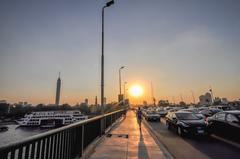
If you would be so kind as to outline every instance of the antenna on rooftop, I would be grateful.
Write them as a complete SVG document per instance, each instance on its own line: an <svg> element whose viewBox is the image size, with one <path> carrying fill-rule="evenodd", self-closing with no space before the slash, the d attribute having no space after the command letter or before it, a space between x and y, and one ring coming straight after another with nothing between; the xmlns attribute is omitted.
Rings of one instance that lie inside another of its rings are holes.
<svg viewBox="0 0 240 159"><path fill-rule="evenodd" d="M209 90L211 94L212 99L212 103L214 103L214 99L212 87L210 86L209 85Z"/></svg>

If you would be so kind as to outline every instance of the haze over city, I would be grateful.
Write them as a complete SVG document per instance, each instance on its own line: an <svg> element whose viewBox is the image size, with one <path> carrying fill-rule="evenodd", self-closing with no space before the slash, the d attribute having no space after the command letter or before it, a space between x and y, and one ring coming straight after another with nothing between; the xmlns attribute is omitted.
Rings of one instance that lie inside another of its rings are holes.
<svg viewBox="0 0 240 159"><path fill-rule="evenodd" d="M122 71L122 82L127 81L127 87L138 84L144 89L141 98L137 99L129 95L131 101L140 103L144 100L151 102L151 81L156 99L168 99L171 103L174 96L176 102L180 102L180 93L186 102L192 102L191 89L196 97L207 92L212 87L215 96L225 97L232 101L240 98L240 52L240 29L240 1L234 0L228 1L224 0L200 1L196 0L180 1L163 1L153 0L149 1L137 0L117 0L115 5L108 9L105 18L105 95L108 101L117 101L118 89L118 71L121 66L126 66ZM62 85L61 90L61 103L75 104L87 98L93 104L95 96L100 97L100 83L101 31L101 8L107 1L91 1L87 0L75 1L0 1L0 8L0 99L4 99L10 102L27 101L34 104L41 103L54 103L55 98L56 82L59 72L61 72Z"/></svg>

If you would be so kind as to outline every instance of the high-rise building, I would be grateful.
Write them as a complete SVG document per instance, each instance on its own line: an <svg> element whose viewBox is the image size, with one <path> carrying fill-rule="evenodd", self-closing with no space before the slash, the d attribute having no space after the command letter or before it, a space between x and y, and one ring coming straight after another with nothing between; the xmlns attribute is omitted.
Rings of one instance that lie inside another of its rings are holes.
<svg viewBox="0 0 240 159"><path fill-rule="evenodd" d="M59 105L60 100L60 96L61 84L60 73L59 71L59 76L57 82L56 94L55 105Z"/></svg>
<svg viewBox="0 0 240 159"><path fill-rule="evenodd" d="M95 98L95 105L97 106L98 105L97 96Z"/></svg>

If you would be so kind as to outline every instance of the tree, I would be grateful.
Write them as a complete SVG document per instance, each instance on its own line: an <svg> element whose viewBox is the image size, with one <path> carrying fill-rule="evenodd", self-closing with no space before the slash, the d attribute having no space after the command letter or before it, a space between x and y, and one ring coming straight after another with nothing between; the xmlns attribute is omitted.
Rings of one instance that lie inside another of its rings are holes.
<svg viewBox="0 0 240 159"><path fill-rule="evenodd" d="M159 100L158 105L159 106L169 106L169 104L168 100Z"/></svg>
<svg viewBox="0 0 240 159"><path fill-rule="evenodd" d="M85 103L81 103L79 107L80 111L85 114L90 114L90 110L87 104Z"/></svg>
<svg viewBox="0 0 240 159"><path fill-rule="evenodd" d="M71 110L72 109L70 105L66 103L64 104L61 106L60 106L62 110Z"/></svg>
<svg viewBox="0 0 240 159"><path fill-rule="evenodd" d="M185 106L187 104L183 101L182 101L180 102L179 103L180 106Z"/></svg>
<svg viewBox="0 0 240 159"><path fill-rule="evenodd" d="M7 114L10 107L11 106L7 103L0 103L0 116L6 115Z"/></svg>

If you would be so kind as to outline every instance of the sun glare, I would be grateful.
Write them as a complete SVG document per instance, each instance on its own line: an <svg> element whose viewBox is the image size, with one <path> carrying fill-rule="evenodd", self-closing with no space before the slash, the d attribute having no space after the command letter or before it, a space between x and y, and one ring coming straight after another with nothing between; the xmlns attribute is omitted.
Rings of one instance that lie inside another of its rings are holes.
<svg viewBox="0 0 240 159"><path fill-rule="evenodd" d="M130 90L130 94L135 97L138 97L142 95L143 93L143 88L142 87L138 85L135 85L131 87Z"/></svg>

